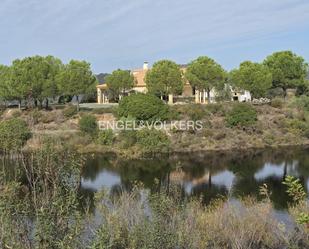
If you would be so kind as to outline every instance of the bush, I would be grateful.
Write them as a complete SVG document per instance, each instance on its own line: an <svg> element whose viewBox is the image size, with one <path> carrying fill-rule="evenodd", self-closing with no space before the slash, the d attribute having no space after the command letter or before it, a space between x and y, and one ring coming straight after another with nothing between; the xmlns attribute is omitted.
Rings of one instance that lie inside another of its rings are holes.
<svg viewBox="0 0 309 249"><path fill-rule="evenodd" d="M309 96L300 96L302 97L297 97L293 98L290 104L290 106L301 110L309 112Z"/></svg>
<svg viewBox="0 0 309 249"><path fill-rule="evenodd" d="M160 151L168 149L168 147L170 143L169 139L165 133L160 130L143 128L145 129L139 130L137 132L137 143L143 150L148 151Z"/></svg>
<svg viewBox="0 0 309 249"><path fill-rule="evenodd" d="M25 121L20 119L14 119L16 118L12 119L6 120L0 123L0 150L5 151L10 151L20 149L26 142L31 136L31 133Z"/></svg>
<svg viewBox="0 0 309 249"><path fill-rule="evenodd" d="M74 106L70 106L66 107L63 111L63 115L68 118L72 117L77 114L77 108Z"/></svg>
<svg viewBox="0 0 309 249"><path fill-rule="evenodd" d="M97 140L98 144L103 145L112 145L114 140L114 135L112 130L110 129L106 130L99 131Z"/></svg>
<svg viewBox="0 0 309 249"><path fill-rule="evenodd" d="M195 121L203 119L207 113L204 106L199 104L192 104L192 106L191 104L187 110L188 111L187 113L191 120Z"/></svg>
<svg viewBox="0 0 309 249"><path fill-rule="evenodd" d="M121 145L122 148L127 149L135 145L137 141L137 132L134 130L122 130L119 135L119 138Z"/></svg>
<svg viewBox="0 0 309 249"><path fill-rule="evenodd" d="M182 117L186 117L186 116L190 119L195 121L203 119L207 114L209 114L206 110L205 106L200 104L188 104L190 105L173 106L172 109L173 112L178 112L178 116L180 113Z"/></svg>
<svg viewBox="0 0 309 249"><path fill-rule="evenodd" d="M223 104L221 103L213 103L206 105L206 110L211 113L215 115L217 115L224 116L226 111L225 112L225 108Z"/></svg>
<svg viewBox="0 0 309 249"><path fill-rule="evenodd" d="M305 136L309 138L309 124L307 122L296 119L289 119L286 121L286 125L290 132L297 134L299 134Z"/></svg>
<svg viewBox="0 0 309 249"><path fill-rule="evenodd" d="M281 109L283 107L284 103L284 99L282 98L277 97L271 100L271 105L272 107Z"/></svg>
<svg viewBox="0 0 309 249"><path fill-rule="evenodd" d="M257 120L257 114L255 109L250 105L246 103L238 103L233 106L232 110L227 113L226 120L227 124L232 127L237 126L249 126L255 124Z"/></svg>
<svg viewBox="0 0 309 249"><path fill-rule="evenodd" d="M96 118L95 116L90 114L85 114L87 115L82 116L79 122L79 127L81 132L94 136L97 134L98 127L97 123Z"/></svg>
<svg viewBox="0 0 309 249"><path fill-rule="evenodd" d="M123 98L119 103L118 114L119 117L128 117L130 116L134 118L138 121L152 121L165 120L168 118L169 110L167 105L161 100L154 95L148 94L137 93Z"/></svg>

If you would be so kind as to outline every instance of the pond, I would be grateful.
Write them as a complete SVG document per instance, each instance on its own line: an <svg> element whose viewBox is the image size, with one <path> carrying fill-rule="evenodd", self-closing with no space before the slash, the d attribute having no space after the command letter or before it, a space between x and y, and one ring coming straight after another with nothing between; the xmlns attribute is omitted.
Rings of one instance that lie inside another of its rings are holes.
<svg viewBox="0 0 309 249"><path fill-rule="evenodd" d="M201 197L203 202L207 204L213 199L219 197L227 197L231 200L236 200L249 195L259 198L259 187L266 183L271 194L271 200L275 209L279 212L284 212L287 208L290 200L286 192L286 187L281 183L286 175L292 175L299 178L307 193L309 189L309 148L287 148L285 149L279 149L255 150L243 152L213 153L198 152L194 153L184 153L165 155L150 159L123 160L112 154L95 154L87 156L86 164L82 172L82 191L85 195L92 196L97 191L104 188L108 188L111 194L116 194L124 190L131 190L137 182L142 183L144 188L153 192L159 190L163 186L167 189L171 186L179 186L184 196L189 198L193 196Z"/></svg>

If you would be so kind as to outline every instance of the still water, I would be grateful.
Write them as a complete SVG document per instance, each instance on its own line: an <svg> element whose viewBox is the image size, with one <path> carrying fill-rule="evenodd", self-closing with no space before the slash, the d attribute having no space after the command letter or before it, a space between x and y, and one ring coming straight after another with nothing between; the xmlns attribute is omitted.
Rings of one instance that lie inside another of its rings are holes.
<svg viewBox="0 0 309 249"><path fill-rule="evenodd" d="M116 194L124 190L130 190L138 182L143 184L144 188L152 191L157 191L163 186L167 188L172 185L179 185L185 197L190 197L194 196L201 197L205 204L209 203L213 198L224 196L234 200L249 195L259 197L259 187L266 183L271 193L271 199L276 210L280 211L284 211L287 207L290 200L286 192L286 187L281 183L286 175L292 175L300 179L307 193L309 189L309 148L288 148L277 150L270 149L244 152L214 153L187 153L164 155L152 159L124 160L118 158L112 154L97 154L89 155L82 173L82 192L87 195L92 195L97 191L101 189L106 188L110 190L111 194Z"/></svg>

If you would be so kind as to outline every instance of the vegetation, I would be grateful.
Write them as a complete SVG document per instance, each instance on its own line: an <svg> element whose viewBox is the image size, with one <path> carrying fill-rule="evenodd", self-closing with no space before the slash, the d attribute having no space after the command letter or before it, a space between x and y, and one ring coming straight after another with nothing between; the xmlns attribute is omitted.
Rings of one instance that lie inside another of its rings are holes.
<svg viewBox="0 0 309 249"><path fill-rule="evenodd" d="M94 136L97 134L98 130L98 126L97 121L95 116L90 114L85 114L87 115L83 115L79 121L79 127L81 132L85 134L90 134L88 135Z"/></svg>
<svg viewBox="0 0 309 249"><path fill-rule="evenodd" d="M160 130L144 128L145 129L138 130L136 136L137 140L137 144L139 145L141 149L147 152L147 151L156 152L163 152L167 150L169 146L170 142L168 137L167 136L164 132Z"/></svg>
<svg viewBox="0 0 309 249"><path fill-rule="evenodd" d="M225 79L226 78L226 74L223 68L211 58L204 56L205 57L200 57L190 63L188 67L185 75L188 80L192 86L201 91L206 90L208 98L210 104L210 92L214 87L219 89L223 88Z"/></svg>
<svg viewBox="0 0 309 249"><path fill-rule="evenodd" d="M97 141L100 145L112 145L114 140L114 134L112 130L110 129L106 130L103 130L98 132L98 136Z"/></svg>
<svg viewBox="0 0 309 249"><path fill-rule="evenodd" d="M260 202L249 196L241 199L237 205L222 198L213 200L207 207L198 198L184 199L180 188L172 184L168 189L164 186L158 187L158 191L151 193L143 192L143 185L137 185L129 192L122 192L117 195L110 195L108 191L104 190L97 193L93 203L96 207L95 216L88 213L87 201L79 201L79 177L83 159L71 149L59 141L47 140L41 149L28 155L20 154L15 164L19 167L14 173L14 177L10 179L2 176L7 174L5 166L0 167L1 177L0 186L1 190L0 203L0 248L34 249L39 248L45 249L114 248L120 249L149 248L157 249L166 248L174 249L179 248L197 249L202 248L253 248L293 248L300 249L309 247L308 232L308 217L309 207L303 187L297 179L287 176L284 183L287 187L287 193L293 198L288 211L295 226L288 228L274 217L270 198L271 194L266 185L260 186ZM105 219L101 221L91 219L99 215ZM18 180L22 173L26 176L25 180ZM27 221L31 217L31 226Z"/></svg>
<svg viewBox="0 0 309 249"><path fill-rule="evenodd" d="M78 95L93 92L95 88L96 80L90 69L90 64L83 61L72 61L67 65L63 65L60 59L50 56L35 56L14 60L11 66L0 66L0 99L4 101L19 100L19 107L24 100L30 108L33 102L37 108L39 102L41 108L44 102L45 104L45 108L49 109L49 98L61 95L76 95L78 101L79 103Z"/></svg>
<svg viewBox="0 0 309 249"><path fill-rule="evenodd" d="M65 65L63 70L57 75L57 80L60 91L64 94L72 95L76 96L77 102L77 109L79 112L79 95L87 93L94 91L97 81L90 68L90 64L84 61L79 61L71 60L68 65Z"/></svg>
<svg viewBox="0 0 309 249"><path fill-rule="evenodd" d="M169 111L168 106L164 104L164 102L155 96L150 94L137 93L126 97L121 100L119 104L118 112L118 116L127 118L130 117L134 118L138 121L150 121L167 120Z"/></svg>
<svg viewBox="0 0 309 249"><path fill-rule="evenodd" d="M134 130L122 130L119 135L120 145L120 147L124 149L128 149L135 145L137 142L137 132Z"/></svg>
<svg viewBox="0 0 309 249"><path fill-rule="evenodd" d="M11 119L0 122L0 151L15 151L21 149L22 147L30 137L31 133L25 121L17 118L12 118L14 119Z"/></svg>
<svg viewBox="0 0 309 249"><path fill-rule="evenodd" d="M279 108L279 109L283 107L284 103L284 99L277 97L278 98L273 98L271 101L271 106L275 108Z"/></svg>
<svg viewBox="0 0 309 249"><path fill-rule="evenodd" d="M145 80L149 93L159 96L163 97L169 94L179 94L182 92L184 83L180 69L180 67L174 62L167 60L161 60L154 64L152 69L148 71L146 75Z"/></svg>
<svg viewBox="0 0 309 249"><path fill-rule="evenodd" d="M46 144L40 149L34 152L29 155L19 154L15 162L16 168L13 169L14 174L11 180L5 177L6 173L4 165L2 165L0 174L1 178L0 185L1 192L0 203L0 248L34 249L35 248L45 249L54 248L79 248L81 241L81 209L78 209L78 193L80 168L82 163L81 157L68 148L58 142L46 141ZM19 181L15 179L25 179Z"/></svg>
<svg viewBox="0 0 309 249"><path fill-rule="evenodd" d="M64 109L63 113L65 117L70 118L77 114L77 110L76 107L72 106L68 106Z"/></svg>
<svg viewBox="0 0 309 249"><path fill-rule="evenodd" d="M112 74L106 76L105 80L109 90L111 93L113 99L117 100L119 99L119 95L121 94L125 97L126 92L132 89L134 85L134 78L130 71L126 70L121 70L120 69L113 71Z"/></svg>
<svg viewBox="0 0 309 249"><path fill-rule="evenodd" d="M272 75L268 67L264 66L263 64L255 63L248 61L244 61L246 62L241 63L239 68L234 70L230 73L232 85L238 88L243 89L250 91L253 97L258 98L265 96L267 90L271 88L272 84Z"/></svg>
<svg viewBox="0 0 309 249"><path fill-rule="evenodd" d="M255 124L257 120L257 115L256 111L251 105L244 103L238 103L234 105L232 109L227 115L226 120L229 126L249 126Z"/></svg>
<svg viewBox="0 0 309 249"><path fill-rule="evenodd" d="M289 88L295 88L300 85L304 83L306 77L308 72L308 65L301 56L299 56L290 51L283 51L279 52L276 52L269 56L264 60L264 64L269 68L272 74L272 81L273 87L281 87L284 91L286 97L286 90Z"/></svg>
<svg viewBox="0 0 309 249"><path fill-rule="evenodd" d="M105 248L109 246L113 248L152 248L156 249L163 248L190 248L194 249L201 248L286 248L306 248L308 244L306 221L294 230L286 231L284 225L279 226L272 214L272 208L267 188L264 184L261 188L260 194L263 200L259 202L250 197L242 199L237 207L220 199L205 207L197 200L183 200L176 187L171 194L167 194L163 191L157 194L150 194L146 199L140 198L138 186L130 193L123 193L119 198L104 202L100 200L109 198L105 192L97 194L96 198L99 202L99 209L106 220L97 231L90 248ZM145 212L145 205L151 209L151 219ZM308 207L306 203L304 207L308 213ZM300 208L300 204L296 204L296 208Z"/></svg>
<svg viewBox="0 0 309 249"><path fill-rule="evenodd" d="M305 95L298 97L300 98L295 98L291 101L290 106L293 107L294 107L300 110L305 110L303 111L309 112L309 96L303 96Z"/></svg>

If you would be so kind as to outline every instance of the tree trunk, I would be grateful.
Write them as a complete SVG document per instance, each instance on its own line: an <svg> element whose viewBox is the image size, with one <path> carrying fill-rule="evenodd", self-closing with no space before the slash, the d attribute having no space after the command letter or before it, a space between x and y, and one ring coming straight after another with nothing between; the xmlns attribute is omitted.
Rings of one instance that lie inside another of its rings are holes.
<svg viewBox="0 0 309 249"><path fill-rule="evenodd" d="M77 111L78 113L80 109L79 102L79 97L80 96L76 95L77 103Z"/></svg>
<svg viewBox="0 0 309 249"><path fill-rule="evenodd" d="M208 104L210 104L210 99L211 101L210 96L210 89L207 89L207 92Z"/></svg>
<svg viewBox="0 0 309 249"><path fill-rule="evenodd" d="M49 105L49 101L47 97L45 100L46 101L45 104L45 109L48 110Z"/></svg>
<svg viewBox="0 0 309 249"><path fill-rule="evenodd" d="M19 100L19 102L18 107L20 111L21 109L21 100Z"/></svg>
<svg viewBox="0 0 309 249"><path fill-rule="evenodd" d="M282 87L284 88L282 88L284 92L284 101L286 101L287 93L287 88Z"/></svg>

